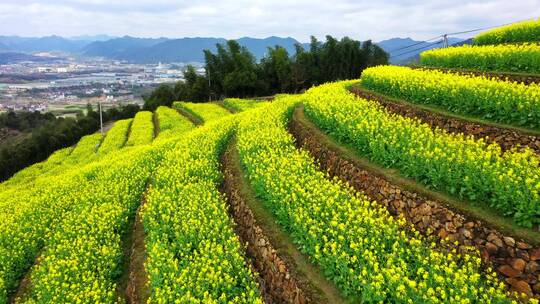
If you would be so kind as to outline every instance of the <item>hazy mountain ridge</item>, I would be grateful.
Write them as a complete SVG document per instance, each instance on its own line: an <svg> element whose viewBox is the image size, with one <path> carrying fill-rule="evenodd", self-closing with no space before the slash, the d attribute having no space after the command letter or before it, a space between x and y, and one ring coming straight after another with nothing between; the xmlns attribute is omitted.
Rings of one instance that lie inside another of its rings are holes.
<svg viewBox="0 0 540 304"><path fill-rule="evenodd" d="M98 35L90 36L86 35L67 38L53 35L44 37L34 37L0 36L0 52L23 53L48 52L61 52L75 54L90 57L97 57L141 63L174 62L204 62L203 50L207 49L212 51L216 51L216 44L227 42L224 38L205 37L183 38L172 39L168 38L140 38L128 36L118 37L113 37L105 35ZM422 51L437 47L442 47L442 43L434 45L430 42L419 41L408 38L392 38L375 43L390 54L390 63L405 63L415 59ZM299 42L295 39L290 37L280 37L272 36L265 38L258 38L244 37L237 39L240 45L245 46L257 59L261 59L266 53L268 47L279 45L283 47L291 54L295 54L295 45L300 44L305 48L309 48L309 44ZM451 37L448 42L452 44L469 43L465 40ZM24 58L24 56L17 57L11 53L10 58Z"/></svg>
<svg viewBox="0 0 540 304"><path fill-rule="evenodd" d="M160 62L204 62L204 56L203 50L207 49L213 52L216 50L216 44L224 44L227 40L223 38L208 38L202 37L171 39L167 39L153 44L147 45L138 38L133 38L121 40L118 39L101 42L94 42L87 46L83 55L90 56L99 56L121 60L145 63ZM290 37L284 38L272 36L264 39L245 37L236 40L239 44L249 49L258 60L266 54L268 47L279 45L287 49L288 53L294 53L296 44L301 43ZM89 52L88 49L98 49L102 52Z"/></svg>
<svg viewBox="0 0 540 304"><path fill-rule="evenodd" d="M105 41L117 38L119 38L120 37L105 35L80 35L78 36L73 36L68 38L69 40L80 41L90 41L88 42L97 41Z"/></svg>
<svg viewBox="0 0 540 304"><path fill-rule="evenodd" d="M0 36L0 42L9 48L9 50L20 52L44 52L55 51L73 53L71 52L76 52L92 41L75 40L71 40L59 36L53 35L52 36L38 37L29 37L7 36Z"/></svg>
<svg viewBox="0 0 540 304"><path fill-rule="evenodd" d="M57 61L61 59L62 58L56 57L51 57L37 56L24 53L14 52L0 52L0 64L6 64L10 63L26 61L41 62L48 62Z"/></svg>
<svg viewBox="0 0 540 304"><path fill-rule="evenodd" d="M208 49L212 51L216 51L216 44L227 42L225 38L203 37L169 39L171 38L140 38L128 36L120 37L111 37L106 35L84 36L79 36L68 38L54 36L34 37L0 36L0 52L32 53L39 52L61 52L75 54L90 57L98 57L142 63L173 62L204 62L203 50ZM245 37L236 40L243 46L247 47L254 55L258 59L262 58L267 52L267 48L277 45L285 47L289 53L295 53L295 45L298 41L290 37L283 38L272 36L265 39Z"/></svg>
<svg viewBox="0 0 540 304"><path fill-rule="evenodd" d="M8 50L12 49L5 44L1 42L0 43L0 52L10 51Z"/></svg>
<svg viewBox="0 0 540 304"><path fill-rule="evenodd" d="M142 48L152 46L168 40L165 38L138 38L127 36L116 38L104 41L95 41L88 44L78 51L83 55L93 57L103 57L113 59L122 59L122 53L135 49L138 51Z"/></svg>

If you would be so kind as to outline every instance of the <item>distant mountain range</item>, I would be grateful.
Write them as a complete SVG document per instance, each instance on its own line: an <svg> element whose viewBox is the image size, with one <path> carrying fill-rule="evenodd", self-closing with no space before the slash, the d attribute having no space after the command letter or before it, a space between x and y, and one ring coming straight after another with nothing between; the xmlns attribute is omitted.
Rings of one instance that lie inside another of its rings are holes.
<svg viewBox="0 0 540 304"><path fill-rule="evenodd" d="M0 52L10 51L9 50L11 49L5 44L0 42Z"/></svg>
<svg viewBox="0 0 540 304"><path fill-rule="evenodd" d="M141 52L145 48L167 41L167 38L159 38L155 39L151 38L137 38L126 36L119 38L115 38L103 41L95 41L88 44L78 51L83 55L91 57L101 57L113 59L121 59L130 60L124 58L124 53L132 51Z"/></svg>
<svg viewBox="0 0 540 304"><path fill-rule="evenodd" d="M62 58L54 57L37 56L33 55L24 53L16 52L0 52L0 64L5 64L19 62L23 61L44 62L50 62L59 60Z"/></svg>
<svg viewBox="0 0 540 304"><path fill-rule="evenodd" d="M104 41L116 38L118 37L106 35L81 35L79 36L74 36L67 38L71 40L82 41Z"/></svg>
<svg viewBox="0 0 540 304"><path fill-rule="evenodd" d="M90 57L98 57L142 63L173 62L204 62L203 50L208 49L212 51L216 51L216 44L227 42L222 38L182 38L178 39L160 38L139 38L127 36L121 37L112 37L103 35L95 36L82 36L67 38L56 36L38 37L0 36L0 52L18 52L31 54L38 52L55 52L66 53ZM273 36L264 39L245 37L238 39L239 44L248 48L258 60L264 56L268 48L277 45L285 47L290 53L294 53L298 41L290 37L282 38Z"/></svg>
<svg viewBox="0 0 540 304"><path fill-rule="evenodd" d="M177 39L163 38L139 38L127 36L121 37L113 37L105 35L87 36L80 36L67 38L54 36L38 37L0 36L0 52L10 52L10 56L2 56L8 58L24 59L24 56L15 56L14 53L22 53L31 54L41 52L55 52L71 54L88 57L97 57L141 63L174 62L204 62L203 50L208 49L212 51L216 51L216 44L227 42L222 38L181 38ZM404 63L416 59L419 53L425 50L442 46L442 44L433 44L429 42L417 41L410 38L393 38L376 43L391 55L391 63ZM239 44L249 49L258 60L267 53L267 48L277 45L283 46L290 54L294 54L296 45L298 41L290 37L284 38L272 36L265 39L245 37L238 39ZM449 38L449 44L462 43L468 43L458 38ZM307 47L308 43L300 45Z"/></svg>
<svg viewBox="0 0 540 304"><path fill-rule="evenodd" d="M3 44L3 50L11 51L32 53L37 52L44 52L55 51L71 53L76 52L89 43L91 41L77 40L72 40L52 35L54 36L49 36L36 38L32 37L31 38L14 36L0 36L0 48Z"/></svg>
<svg viewBox="0 0 540 304"><path fill-rule="evenodd" d="M93 42L82 49L82 54L86 56L99 56L114 59L143 63L166 62L204 62L204 57L203 50L207 49L214 52L216 49L216 44L222 44L226 42L226 39L220 38L191 38L169 39L164 38L152 39L145 39L126 36L101 42ZM287 49L288 53L294 53L295 47L299 42L292 38L269 37L264 39L244 37L237 40L239 44L248 48L253 55L258 59L262 58L266 53L268 47L279 45Z"/></svg>

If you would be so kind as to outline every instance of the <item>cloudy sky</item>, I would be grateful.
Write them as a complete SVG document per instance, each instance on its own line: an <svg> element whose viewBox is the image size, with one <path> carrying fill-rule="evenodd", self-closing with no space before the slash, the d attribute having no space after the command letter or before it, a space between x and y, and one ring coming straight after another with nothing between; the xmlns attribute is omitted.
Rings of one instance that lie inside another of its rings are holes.
<svg viewBox="0 0 540 304"><path fill-rule="evenodd" d="M277 36L290 36L304 42L312 35L323 37L328 34L338 37L349 36L359 40L372 39L377 41L393 37L411 37L417 39L425 39L445 33L497 25L540 16L540 0L486 0L482 1L454 0L443 1L415 0L327 0L256 0L218 1L212 0L194 1L170 0L0 0L0 35L41 36L54 34L64 36L107 34L117 36L128 35L142 37L169 37L173 38L202 36L211 37L238 38L244 36L258 37Z"/></svg>

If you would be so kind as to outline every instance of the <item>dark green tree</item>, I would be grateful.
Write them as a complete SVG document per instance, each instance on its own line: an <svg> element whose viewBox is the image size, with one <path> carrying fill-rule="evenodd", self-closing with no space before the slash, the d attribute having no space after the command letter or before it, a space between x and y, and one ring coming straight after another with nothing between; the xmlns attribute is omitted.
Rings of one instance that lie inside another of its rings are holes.
<svg viewBox="0 0 540 304"><path fill-rule="evenodd" d="M171 106L174 101L175 101L176 97L173 89L171 85L166 84L162 84L153 91L150 96L145 98L145 102L143 108L144 110L148 110L152 111L156 109L159 105Z"/></svg>
<svg viewBox="0 0 540 304"><path fill-rule="evenodd" d="M229 96L240 97L257 95L260 89L264 88L262 81L258 76L258 67L253 56L246 48L241 46L234 40L230 40L224 45L218 44L216 55L205 49L206 73L206 77L210 78L210 90L214 96L220 98L224 96Z"/></svg>
<svg viewBox="0 0 540 304"><path fill-rule="evenodd" d="M177 100L196 101L203 101L221 99L225 97L236 97L259 96L270 94L302 91L312 86L332 81L359 78L362 71L369 66L388 64L388 54L370 41L361 42L347 37L338 40L331 36L326 36L326 41L322 42L312 37L307 51L300 45L295 45L295 54L291 57L283 47L277 46L269 48L267 53L258 64L253 55L246 49L233 40L228 41L224 44L217 44L215 53L208 50L204 50L205 64L205 75L198 75L193 67L188 66L184 74L185 81L176 83L171 93L164 87L158 87L146 101L145 108L154 109L159 105L169 105L171 99L170 95L174 95Z"/></svg>
<svg viewBox="0 0 540 304"><path fill-rule="evenodd" d="M292 78L292 69L293 67L291 59L286 49L280 46L276 46L273 48L268 48L268 54L262 59L260 64L263 80L266 85L269 92L290 92L294 91L294 86Z"/></svg>

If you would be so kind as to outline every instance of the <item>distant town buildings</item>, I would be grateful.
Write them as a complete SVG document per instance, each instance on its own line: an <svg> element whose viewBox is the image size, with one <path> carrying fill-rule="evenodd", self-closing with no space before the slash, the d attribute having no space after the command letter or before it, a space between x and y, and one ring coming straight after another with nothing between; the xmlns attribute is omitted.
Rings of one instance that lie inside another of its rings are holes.
<svg viewBox="0 0 540 304"><path fill-rule="evenodd" d="M46 111L71 104L84 105L88 102L95 102L96 98L104 98L105 103L118 103L134 101L142 102L141 94L163 83L173 83L183 79L183 72L185 67L184 63L168 64L161 63L155 64L134 64L125 62L95 59L81 59L70 58L61 61L23 62L0 65L0 110L21 110ZM198 73L204 73L204 69L200 64L195 66Z"/></svg>

